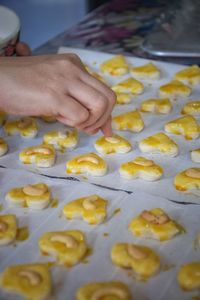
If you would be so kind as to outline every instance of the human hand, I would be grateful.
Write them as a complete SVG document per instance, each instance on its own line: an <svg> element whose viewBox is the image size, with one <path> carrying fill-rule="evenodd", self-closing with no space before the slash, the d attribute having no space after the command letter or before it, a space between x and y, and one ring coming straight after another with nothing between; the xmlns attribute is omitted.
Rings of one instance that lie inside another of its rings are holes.
<svg viewBox="0 0 200 300"><path fill-rule="evenodd" d="M73 54L58 55L4 58L0 58L0 86L1 90L0 101L0 108L10 114L21 115L27 115L38 116L43 115L56 117L59 121L82 130L90 134L94 133L101 128L105 135L112 135L110 114L115 103L115 95L112 90L89 74L85 69L79 58Z"/></svg>

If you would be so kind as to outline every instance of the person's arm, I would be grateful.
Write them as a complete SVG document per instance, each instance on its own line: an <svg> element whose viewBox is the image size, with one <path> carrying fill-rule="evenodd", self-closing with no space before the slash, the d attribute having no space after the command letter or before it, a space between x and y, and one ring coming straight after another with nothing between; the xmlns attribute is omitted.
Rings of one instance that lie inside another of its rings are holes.
<svg viewBox="0 0 200 300"><path fill-rule="evenodd" d="M96 79L87 72L79 58L73 54L64 54L62 55L38 56L24 57L0 58L0 109L10 114L23 116L27 115L38 116L44 115L49 116L53 116L67 125L75 127L91 134L101 129L105 135L112 135L111 124L111 113L115 103L115 95L113 91L101 82Z"/></svg>

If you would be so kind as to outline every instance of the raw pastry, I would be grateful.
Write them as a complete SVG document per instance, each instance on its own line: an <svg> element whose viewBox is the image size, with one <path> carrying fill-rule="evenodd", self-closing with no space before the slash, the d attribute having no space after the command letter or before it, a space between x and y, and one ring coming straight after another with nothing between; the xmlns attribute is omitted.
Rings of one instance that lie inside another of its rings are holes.
<svg viewBox="0 0 200 300"><path fill-rule="evenodd" d="M134 235L139 236L146 238L152 238L157 240L164 241L172 239L175 235L180 234L184 231L183 230L179 224L178 224L169 217L162 209L158 208L153 208L155 209L141 211L143 212L142 213L131 221L129 228L132 232Z"/></svg>
<svg viewBox="0 0 200 300"><path fill-rule="evenodd" d="M186 84L196 85L200 84L200 67L197 65L194 65L187 67L176 73L175 78L180 81Z"/></svg>
<svg viewBox="0 0 200 300"><path fill-rule="evenodd" d="M9 191L6 196L6 200L12 205L16 207L28 207L32 209L40 210L45 208L50 204L51 200L51 193L49 188L46 184L42 183L39 183L31 185L29 184L25 186L18 188L14 188Z"/></svg>
<svg viewBox="0 0 200 300"><path fill-rule="evenodd" d="M100 153L102 154L119 153L126 153L130 151L132 147L130 143L124 138L118 135L115 134L111 137L106 137L104 136L97 139L94 145L95 149Z"/></svg>
<svg viewBox="0 0 200 300"><path fill-rule="evenodd" d="M172 109L172 105L169 99L165 98L161 99L157 99L153 98L142 102L141 107L142 108L140 108L142 112L147 112L159 114L168 114L170 113Z"/></svg>
<svg viewBox="0 0 200 300"><path fill-rule="evenodd" d="M66 167L66 171L67 173L80 174L84 173L89 175L96 176L103 176L106 174L107 170L107 163L99 156L95 153L94 153L90 152L92 153L83 154L75 157L67 162Z"/></svg>
<svg viewBox="0 0 200 300"><path fill-rule="evenodd" d="M160 70L152 63L147 63L147 64L137 67L132 67L130 71L130 72L132 75L134 77L138 79L151 79L156 80L160 78Z"/></svg>
<svg viewBox="0 0 200 300"><path fill-rule="evenodd" d="M51 116L41 116L41 119L46 122L49 123L53 123L57 121L55 117Z"/></svg>
<svg viewBox="0 0 200 300"><path fill-rule="evenodd" d="M28 147L23 150L22 151L19 156L20 161L24 163L25 164L36 164L36 166L41 167L50 167L54 165L56 157L56 153L54 148L52 145L48 145L43 144L35 146L29 147Z"/></svg>
<svg viewBox="0 0 200 300"><path fill-rule="evenodd" d="M163 172L162 168L158 165L154 163L154 161L147 159L143 157L136 157L135 159L129 162L125 163L122 164L119 170L121 176L127 179L133 179L140 178L149 181L154 181L160 179L163 173Z"/></svg>
<svg viewBox="0 0 200 300"><path fill-rule="evenodd" d="M108 201L102 198L97 195L91 195L89 196L80 198L68 203L64 206L63 211L64 216L68 219L79 218L81 217L85 221L89 223L90 224L98 224L104 221L106 217L106 209Z"/></svg>
<svg viewBox="0 0 200 300"><path fill-rule="evenodd" d="M192 150L191 153L191 157L192 161L199 163L200 163L200 148L198 149Z"/></svg>
<svg viewBox="0 0 200 300"><path fill-rule="evenodd" d="M124 56L122 55L117 55L113 57L112 58L105 61L100 65L100 70L104 73L108 74L112 76L120 76L125 74L129 72L129 67Z"/></svg>
<svg viewBox="0 0 200 300"><path fill-rule="evenodd" d="M129 93L136 94L136 95L140 94L144 91L144 87L142 83L135 79L130 77L130 78L124 80L120 82L113 86L112 85L112 89L114 92L123 93Z"/></svg>
<svg viewBox="0 0 200 300"><path fill-rule="evenodd" d="M0 246L4 246L9 244L15 241L17 233L17 220L15 215L9 214L7 215L0 215Z"/></svg>
<svg viewBox="0 0 200 300"><path fill-rule="evenodd" d="M170 133L178 135L183 135L187 140L196 139L198 138L200 133L200 129L199 125L194 117L189 115L187 115L166 123L164 128L167 133Z"/></svg>
<svg viewBox="0 0 200 300"><path fill-rule="evenodd" d="M0 127L3 126L3 125L5 122L7 118L7 114L5 112L1 111L0 112Z"/></svg>
<svg viewBox="0 0 200 300"><path fill-rule="evenodd" d="M128 288L124 283L116 281L111 281L109 282L98 282L85 284L85 285L79 288L76 294L76 300L102 300L106 299L111 300L133 300L133 298Z"/></svg>
<svg viewBox="0 0 200 300"><path fill-rule="evenodd" d="M178 153L178 147L176 143L165 134L161 132L160 132L156 134L148 137L139 142L139 147L142 152L147 153L159 153L171 156L173 157L177 155Z"/></svg>
<svg viewBox="0 0 200 300"><path fill-rule="evenodd" d="M77 131L73 130L74 131L67 129L64 132L60 131L55 131L57 130L51 131L45 134L43 140L45 144L49 144L54 146L55 149L63 150L68 149L74 149L76 146L78 142L78 136Z"/></svg>
<svg viewBox="0 0 200 300"><path fill-rule="evenodd" d="M197 115L198 117L200 114L200 101L191 101L186 104L184 106L181 112L183 114Z"/></svg>
<svg viewBox="0 0 200 300"><path fill-rule="evenodd" d="M38 127L36 122L33 118L27 117L25 118L20 119L16 120L11 120L6 122L4 126L4 130L7 135L16 135L18 134L23 137L28 138L33 138L37 135L38 131Z"/></svg>
<svg viewBox="0 0 200 300"><path fill-rule="evenodd" d="M185 191L193 189L197 189L196 190L200 189L200 168L191 168L184 170L185 171L179 173L175 176L174 183L175 188L180 191Z"/></svg>
<svg viewBox="0 0 200 300"><path fill-rule="evenodd" d="M159 270L160 266L160 259L156 252L150 248L142 245L122 243L118 243L113 246L111 252L111 258L113 263L123 268L132 268L134 272L139 280L146 280L153 276Z"/></svg>
<svg viewBox="0 0 200 300"><path fill-rule="evenodd" d="M77 230L69 230L65 231L48 232L42 235L39 240L39 247L41 251L44 255L51 255L55 257L59 264L63 264L67 266L73 266L81 261L86 254L88 249L84 235L81 231Z"/></svg>
<svg viewBox="0 0 200 300"><path fill-rule="evenodd" d="M115 92L116 96L116 103L119 104L127 104L131 102L132 96L130 93L127 93Z"/></svg>
<svg viewBox="0 0 200 300"><path fill-rule="evenodd" d="M178 272L177 277L178 282L181 288L186 291L190 291L198 289L200 289L200 262L190 262L192 263L188 263L181 266Z"/></svg>
<svg viewBox="0 0 200 300"><path fill-rule="evenodd" d="M34 263L32 264L24 264L11 266L7 267L1 275L1 279L0 284L2 288L11 293L17 294L22 297L28 300L49 300L51 297L52 284L51 279L51 275L47 264Z"/></svg>
<svg viewBox="0 0 200 300"><path fill-rule="evenodd" d="M163 98L169 97L171 98L182 97L184 96L185 97L190 95L191 93L191 88L185 85L179 81L178 80L174 80L160 87L159 92L160 97L165 97Z"/></svg>
<svg viewBox="0 0 200 300"><path fill-rule="evenodd" d="M6 142L5 142L3 138L0 138L0 156L2 156L8 152L8 146Z"/></svg>
<svg viewBox="0 0 200 300"><path fill-rule="evenodd" d="M139 112L137 111L128 111L130 112L123 113L119 115L114 117L112 121L112 125L114 129L119 130L126 130L134 132L139 132L143 130L144 126L144 122Z"/></svg>

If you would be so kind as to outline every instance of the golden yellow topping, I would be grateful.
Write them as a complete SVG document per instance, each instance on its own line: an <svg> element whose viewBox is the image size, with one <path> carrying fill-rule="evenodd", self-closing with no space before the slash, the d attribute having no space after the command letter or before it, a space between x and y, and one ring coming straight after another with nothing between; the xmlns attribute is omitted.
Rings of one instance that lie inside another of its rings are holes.
<svg viewBox="0 0 200 300"><path fill-rule="evenodd" d="M68 219L72 219L77 217L80 218L78 217L84 218L82 219L90 224L98 224L102 222L103 222L106 217L106 209L108 201L102 198L97 195L92 195L85 197L79 198L71 202L70 202L64 206L63 211L64 216Z"/></svg>
<svg viewBox="0 0 200 300"><path fill-rule="evenodd" d="M55 117L51 116L41 116L41 119L46 122L48 123L52 123L57 121Z"/></svg>
<svg viewBox="0 0 200 300"><path fill-rule="evenodd" d="M191 153L191 157L192 161L199 163L200 163L200 148L198 149L192 150Z"/></svg>
<svg viewBox="0 0 200 300"><path fill-rule="evenodd" d="M6 134L11 135L19 134L23 137L32 138L36 136L38 132L38 127L36 121L32 118L21 118L23 119L13 120L7 121L4 126L4 132L5 130Z"/></svg>
<svg viewBox="0 0 200 300"><path fill-rule="evenodd" d="M172 133L178 135L182 135L187 139L189 140L198 138L200 133L200 129L199 125L194 117L193 117L189 115L185 116L169 122L165 124L165 131L168 133Z"/></svg>
<svg viewBox="0 0 200 300"><path fill-rule="evenodd" d="M183 232L183 230L179 224L178 224L169 217L162 209L158 208L156 208L149 210L150 211L145 210L138 216L132 220L129 226L129 228L132 232L134 235L138 236L147 237L155 239L162 241L165 241L170 239L174 237L174 236Z"/></svg>
<svg viewBox="0 0 200 300"><path fill-rule="evenodd" d="M100 65L100 70L104 73L106 73L112 76L120 76L125 74L128 73L129 69L129 67L124 56L122 55L117 55L113 57L112 58L107 60Z"/></svg>
<svg viewBox="0 0 200 300"><path fill-rule="evenodd" d="M177 190L182 191L193 190L200 189L200 168L191 168L177 174L174 179L174 185Z"/></svg>
<svg viewBox="0 0 200 300"><path fill-rule="evenodd" d="M8 146L4 139L2 138L0 138L0 156L2 156L8 152Z"/></svg>
<svg viewBox="0 0 200 300"><path fill-rule="evenodd" d="M174 80L160 87L159 92L160 96L163 97L172 97L185 96L189 96L191 93L191 88L185 85L179 81L178 80Z"/></svg>
<svg viewBox="0 0 200 300"><path fill-rule="evenodd" d="M147 64L137 67L132 67L130 71L133 76L139 79L159 79L160 77L160 70L152 63L147 63Z"/></svg>
<svg viewBox="0 0 200 300"><path fill-rule="evenodd" d="M49 144L54 146L56 150L57 149L64 150L68 148L72 149L75 148L78 142L78 135L77 131L73 130L73 131L68 129L64 131L66 132L56 131L51 131L45 134L43 138L45 144Z"/></svg>
<svg viewBox="0 0 200 300"><path fill-rule="evenodd" d="M188 291L194 290L200 288L200 262L191 262L193 263L189 263L182 266L180 268L177 275L177 279L180 286L183 290Z"/></svg>
<svg viewBox="0 0 200 300"><path fill-rule="evenodd" d="M18 275L21 277L25 278L29 281L30 285L35 286L39 285L42 279L39 273L32 270L23 270L19 271Z"/></svg>
<svg viewBox="0 0 200 300"><path fill-rule="evenodd" d="M123 113L113 118L112 123L114 129L119 130L128 130L134 132L139 132L143 130L144 126L144 122L139 112L137 111L128 111L130 112Z"/></svg>
<svg viewBox="0 0 200 300"><path fill-rule="evenodd" d="M127 104L131 102L132 95L129 93L121 93L117 92L115 93L116 95L116 103L119 104Z"/></svg>
<svg viewBox="0 0 200 300"><path fill-rule="evenodd" d="M144 87L142 83L135 79L130 77L130 78L127 79L122 81L117 84L111 87L114 92L123 93L128 93L137 94L137 95L142 93L144 89Z"/></svg>
<svg viewBox="0 0 200 300"><path fill-rule="evenodd" d="M152 98L142 102L140 110L143 112L148 112L162 114L169 114L172 109L172 105L169 99L156 99Z"/></svg>
<svg viewBox="0 0 200 300"><path fill-rule="evenodd" d="M187 84L195 85L200 83L200 67L198 65L195 65L188 67L176 73L175 78L180 81Z"/></svg>
<svg viewBox="0 0 200 300"><path fill-rule="evenodd" d="M187 102L189 103L185 104L181 112L183 114L199 115L200 115L200 101L190 101L192 102Z"/></svg>
<svg viewBox="0 0 200 300"><path fill-rule="evenodd" d="M106 137L104 136L97 139L94 145L95 149L100 153L104 154L117 153L126 153L130 151L132 147L130 143L124 138L116 134L111 137Z"/></svg>
<svg viewBox="0 0 200 300"><path fill-rule="evenodd" d="M8 245L14 241L15 241L17 233L17 220L15 215L9 214L7 215L0 215L0 246Z"/></svg>

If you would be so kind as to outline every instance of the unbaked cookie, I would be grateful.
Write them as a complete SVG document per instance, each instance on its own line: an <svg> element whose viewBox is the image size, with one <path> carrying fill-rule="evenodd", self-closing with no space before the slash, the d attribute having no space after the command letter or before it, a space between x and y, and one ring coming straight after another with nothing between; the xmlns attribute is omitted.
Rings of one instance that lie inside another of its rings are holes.
<svg viewBox="0 0 200 300"><path fill-rule="evenodd" d="M186 104L184 106L181 112L183 114L188 114L196 116L199 116L200 114L200 101L191 101Z"/></svg>
<svg viewBox="0 0 200 300"><path fill-rule="evenodd" d="M125 163L122 164L119 170L120 175L126 179L133 179L140 178L149 181L154 181L160 179L162 176L163 172L162 168L153 161L145 158L143 157L136 157L135 159L129 162Z"/></svg>
<svg viewBox="0 0 200 300"><path fill-rule="evenodd" d="M159 92L160 97L166 98L168 97L172 98L181 97L186 97L190 95L191 93L191 88L185 85L179 81L178 80L174 80L160 87Z"/></svg>
<svg viewBox="0 0 200 300"><path fill-rule="evenodd" d="M120 76L125 74L129 72L129 67L124 56L122 55L117 55L113 57L112 58L105 61L100 65L100 70L104 73L108 74L112 76Z"/></svg>
<svg viewBox="0 0 200 300"><path fill-rule="evenodd" d="M70 202L64 206L63 211L64 216L68 219L70 220L76 218L82 218L82 219L90 224L98 224L104 221L106 217L106 210L108 202L108 201L95 194L96 195L92 195L80 198Z"/></svg>
<svg viewBox="0 0 200 300"><path fill-rule="evenodd" d="M178 272L177 277L178 282L181 288L186 291L199 290L200 288L200 262L190 262L192 263L188 263L181 266Z"/></svg>
<svg viewBox="0 0 200 300"><path fill-rule="evenodd" d="M200 188L200 168L191 168L184 170L184 171L177 174L174 179L174 185L177 190L181 191L185 191L193 189L194 190L199 190Z"/></svg>
<svg viewBox="0 0 200 300"><path fill-rule="evenodd" d="M47 144L53 145L55 149L63 150L68 149L73 149L77 146L78 140L78 134L76 130L74 130L66 129L64 132L60 131L56 131L56 130L46 133L43 138L44 143Z"/></svg>
<svg viewBox="0 0 200 300"><path fill-rule="evenodd" d="M4 246L9 244L15 241L17 233L17 221L16 216L12 214L7 214L9 215L0 215L0 246Z"/></svg>
<svg viewBox="0 0 200 300"><path fill-rule="evenodd" d="M123 113L114 117L113 116L112 124L113 128L117 130L127 131L126 130L133 132L139 132L143 130L144 126L144 122L139 112L135 110L133 111L131 111Z"/></svg>
<svg viewBox="0 0 200 300"><path fill-rule="evenodd" d="M130 103L132 98L132 94L129 93L115 92L116 96L116 104L121 104L121 105L125 104L129 104Z"/></svg>
<svg viewBox="0 0 200 300"><path fill-rule="evenodd" d="M193 162L195 162L200 163L200 148L198 149L192 150L191 153L191 158Z"/></svg>
<svg viewBox="0 0 200 300"><path fill-rule="evenodd" d="M200 67L197 65L193 65L183 69L175 74L175 79L176 79L186 84L195 85L196 85L200 84Z"/></svg>
<svg viewBox="0 0 200 300"><path fill-rule="evenodd" d="M129 93L138 95L142 93L144 91L144 87L142 83L139 81L135 79L130 77L130 78L124 80L118 83L117 84L112 86L112 90L115 92L122 93Z"/></svg>
<svg viewBox="0 0 200 300"><path fill-rule="evenodd" d="M19 119L15 120L12 120L6 121L5 125L3 126L4 130L7 135L15 135L19 134L21 136L25 138L33 138L37 135L38 131L38 128L36 120L32 118L28 117Z"/></svg>
<svg viewBox="0 0 200 300"><path fill-rule="evenodd" d="M104 136L97 139L94 145L95 149L100 153L103 154L118 153L123 154L121 153L126 153L130 151L132 147L131 145L125 138L115 134L111 137L106 137Z"/></svg>
<svg viewBox="0 0 200 300"><path fill-rule="evenodd" d="M160 70L152 63L147 63L147 64L137 67L132 67L130 70L130 74L131 72L132 76L138 79L143 79L158 80L160 77Z"/></svg>
<svg viewBox="0 0 200 300"><path fill-rule="evenodd" d="M169 99L165 98L161 99L156 98L152 98L142 102L140 109L143 112L148 112L158 114L168 114L170 113L172 109L172 105Z"/></svg>

